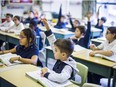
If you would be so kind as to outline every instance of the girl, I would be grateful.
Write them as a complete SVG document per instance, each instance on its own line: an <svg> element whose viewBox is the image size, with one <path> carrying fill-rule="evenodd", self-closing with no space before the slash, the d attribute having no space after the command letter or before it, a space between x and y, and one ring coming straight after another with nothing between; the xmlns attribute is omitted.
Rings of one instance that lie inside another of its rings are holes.
<svg viewBox="0 0 116 87"><path fill-rule="evenodd" d="M7 29L6 28L6 32L12 32L10 33L20 34L21 30L25 29L24 28L24 26L21 22L21 20L19 16L15 16L13 20L15 24Z"/></svg>
<svg viewBox="0 0 116 87"><path fill-rule="evenodd" d="M103 43L96 47L95 45L90 45L90 48L94 51L90 52L90 56L94 56L96 54L100 54L111 57L113 60L116 60L116 27L110 27L107 29L106 38L107 40ZM97 74L92 74L93 80L94 81L98 81L97 84L99 84L99 81L102 85L107 85L107 81L107 78L106 80L105 78L106 81L104 81L104 79L101 79L101 82L100 79L102 76L96 75ZM106 82L106 83L105 83L103 82ZM102 86L104 87L106 86Z"/></svg>
<svg viewBox="0 0 116 87"><path fill-rule="evenodd" d="M10 59L10 62L13 62L17 60L22 62L23 63L36 65L37 63L37 59L38 61L40 66L42 66L42 63L38 60L38 56L39 52L38 54L39 51L36 46L36 44L35 46L36 40L34 31L32 31L32 30L28 28L23 30L20 32L20 40L19 41L20 45L18 45L12 49L10 50L0 51L0 54L11 53L9 52L14 53L15 53L21 57L14 57Z"/></svg>

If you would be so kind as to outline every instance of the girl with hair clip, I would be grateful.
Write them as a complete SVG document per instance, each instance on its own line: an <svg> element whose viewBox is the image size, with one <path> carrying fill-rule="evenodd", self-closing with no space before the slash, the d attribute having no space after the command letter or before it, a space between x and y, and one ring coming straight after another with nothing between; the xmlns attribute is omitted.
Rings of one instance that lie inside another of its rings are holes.
<svg viewBox="0 0 116 87"><path fill-rule="evenodd" d="M37 63L38 61L39 64L38 65L41 66L42 66L42 64L39 60L38 58L39 52L39 51L36 45L36 39L35 32L32 30L28 28L23 30L20 32L20 34L19 45L18 45L12 49L3 51L0 51L0 54L11 53L15 53L21 57L14 57L10 59L10 62L13 62L17 60L22 62L23 63L37 65Z"/></svg>

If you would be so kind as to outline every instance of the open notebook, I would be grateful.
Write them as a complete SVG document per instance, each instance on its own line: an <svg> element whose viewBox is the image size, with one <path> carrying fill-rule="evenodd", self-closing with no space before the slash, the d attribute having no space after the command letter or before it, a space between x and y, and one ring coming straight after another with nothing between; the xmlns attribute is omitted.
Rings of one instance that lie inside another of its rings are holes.
<svg viewBox="0 0 116 87"><path fill-rule="evenodd" d="M93 56L103 58L109 60L113 62L116 62L116 57L115 59L101 54L96 54Z"/></svg>
<svg viewBox="0 0 116 87"><path fill-rule="evenodd" d="M64 87L68 85L72 84L69 80L61 84L62 83L58 83L51 81L44 77L41 77L41 70L36 70L38 71L26 72L26 75L30 77L35 80L41 84L45 87Z"/></svg>
<svg viewBox="0 0 116 87"><path fill-rule="evenodd" d="M16 64L21 63L20 61L16 61L12 63L8 60L10 60L10 58L15 57L20 57L18 55L10 53L8 53L6 54L0 55L0 61L6 65L9 66Z"/></svg>

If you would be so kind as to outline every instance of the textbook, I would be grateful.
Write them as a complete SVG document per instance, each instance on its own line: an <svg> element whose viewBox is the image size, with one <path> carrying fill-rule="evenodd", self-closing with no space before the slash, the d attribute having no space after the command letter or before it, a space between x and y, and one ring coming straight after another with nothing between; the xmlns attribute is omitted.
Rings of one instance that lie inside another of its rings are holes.
<svg viewBox="0 0 116 87"><path fill-rule="evenodd" d="M10 58L15 57L20 57L16 54L9 53L1 55L0 56L0 61L4 64L8 66L9 66L21 63L20 61L16 61L12 63L8 60L10 60Z"/></svg>
<svg viewBox="0 0 116 87"><path fill-rule="evenodd" d="M101 54L96 54L93 56L103 58L113 62L116 62L116 57L115 59Z"/></svg>
<svg viewBox="0 0 116 87"><path fill-rule="evenodd" d="M41 70L35 70L37 71L26 72L26 75L30 77L35 80L43 86L46 87L64 87L68 85L72 84L69 80L63 83L58 83L51 81L44 77L41 77Z"/></svg>

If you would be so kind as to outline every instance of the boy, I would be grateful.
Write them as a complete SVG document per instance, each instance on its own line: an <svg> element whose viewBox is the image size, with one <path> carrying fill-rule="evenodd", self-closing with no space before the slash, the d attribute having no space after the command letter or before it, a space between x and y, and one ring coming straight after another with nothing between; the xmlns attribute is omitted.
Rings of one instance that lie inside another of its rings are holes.
<svg viewBox="0 0 116 87"><path fill-rule="evenodd" d="M52 47L54 52L54 56L57 61L56 62L53 68L53 71L49 71L47 68L43 68L42 71L41 75L44 77L48 78L50 80L55 82L62 83L68 80L68 79L72 79L74 80L75 71L76 72L78 71L76 67L76 62L70 57L68 57L72 54L74 47L71 41L67 39L58 39L56 40L54 35L53 35L51 30L50 29L48 24L47 23L46 19L44 19L42 20L47 30L45 33L48 39L50 44Z"/></svg>
<svg viewBox="0 0 116 87"><path fill-rule="evenodd" d="M13 26L14 24L13 19L12 21L13 15L9 13L7 13L6 16L6 21L1 24L0 27L8 27L6 28Z"/></svg>
<svg viewBox="0 0 116 87"><path fill-rule="evenodd" d="M86 26L78 26L74 29L77 29L75 31L75 35L70 38L74 43L86 48L90 47L89 46L91 33L91 26L90 17L93 15L90 13L89 12L87 16L89 17L88 18L87 31L85 27ZM86 30L86 32L84 31Z"/></svg>

